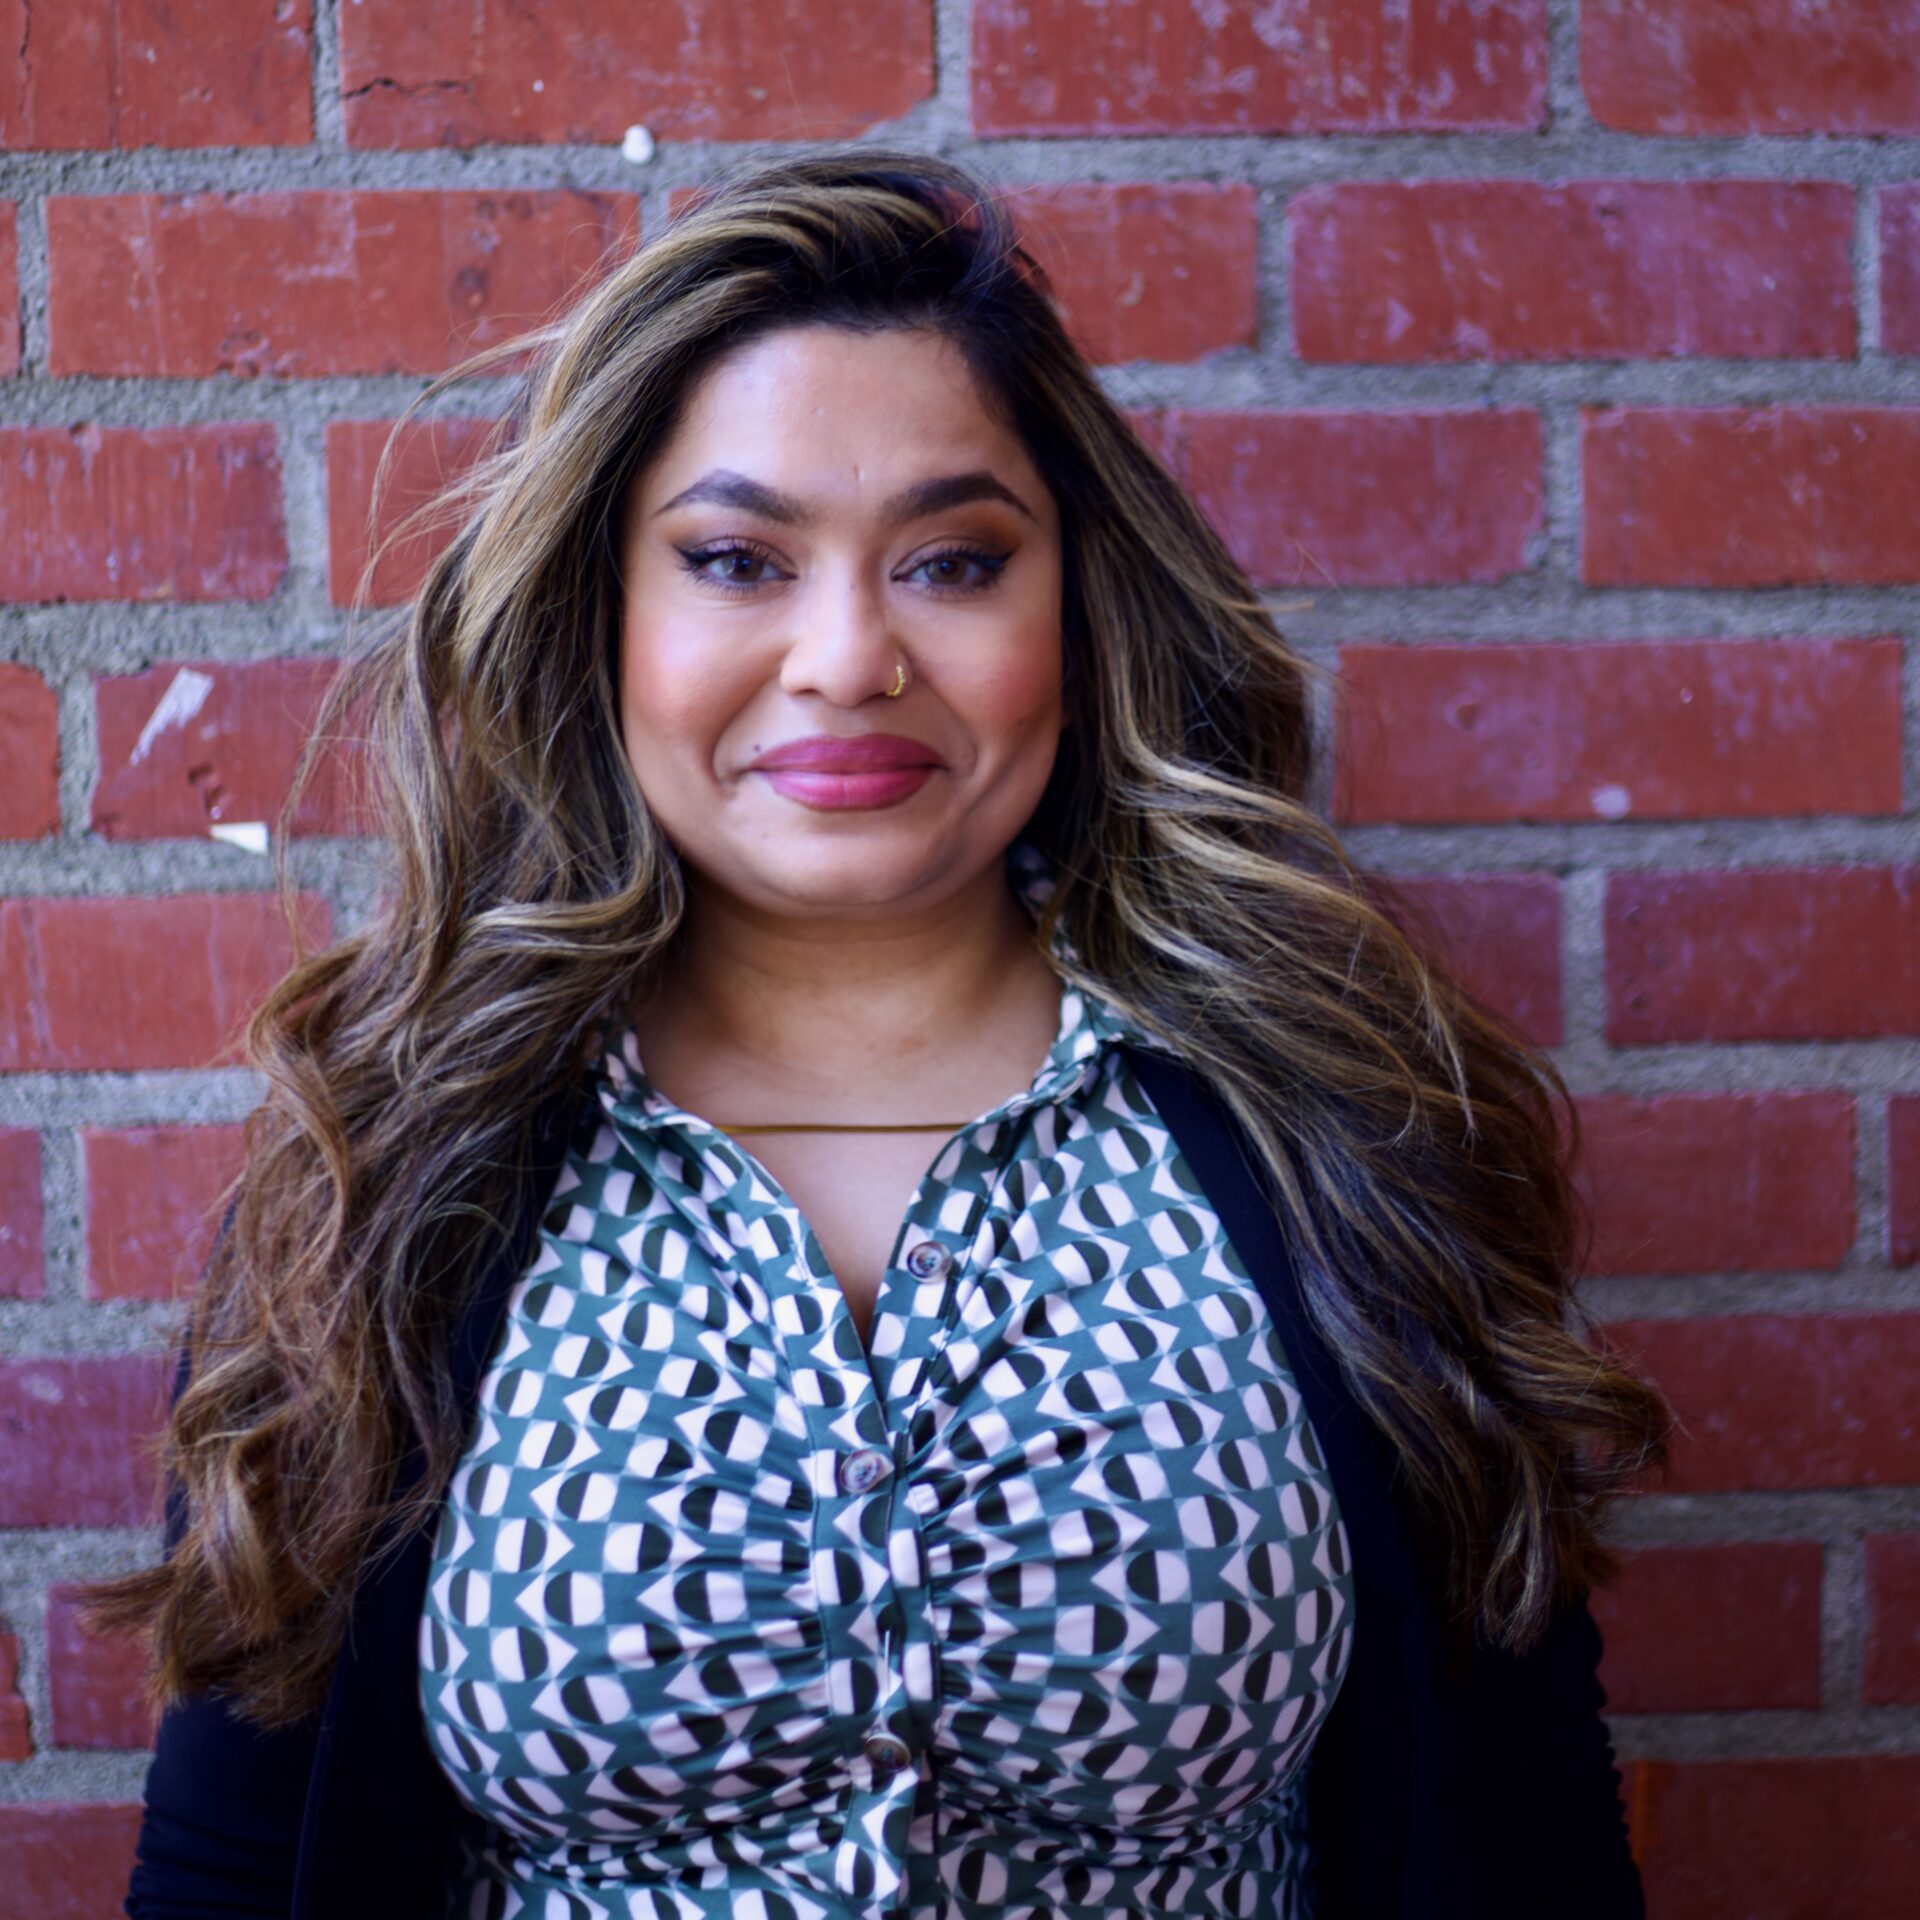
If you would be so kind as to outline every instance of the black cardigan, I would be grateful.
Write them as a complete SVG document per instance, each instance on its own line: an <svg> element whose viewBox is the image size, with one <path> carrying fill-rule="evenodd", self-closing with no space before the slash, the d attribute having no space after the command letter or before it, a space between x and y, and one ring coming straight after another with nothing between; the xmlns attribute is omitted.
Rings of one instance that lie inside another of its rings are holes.
<svg viewBox="0 0 1920 1920"><path fill-rule="evenodd" d="M1322 1920L1645 1920L1642 1890L1629 1847L1598 1678L1601 1638L1584 1602L1561 1610L1541 1645L1523 1658L1448 1635L1433 1597L1432 1571L1385 1442L1355 1402L1303 1309L1285 1235L1254 1177L1255 1152L1232 1116L1194 1076L1162 1056L1129 1047L1129 1058L1268 1303L1321 1445L1348 1533L1355 1589L1351 1663L1308 1760L1310 1868ZM429 1524L380 1561L355 1593L351 1626L322 1709L292 1729L264 1734L235 1719L216 1696L197 1696L166 1711L159 1724L125 1913L135 1919L438 1920L455 1798L426 1741L417 1703L417 1635L433 1541ZM510 1243L488 1271L457 1332L453 1380L462 1405L471 1406L566 1147L573 1107L564 1097L546 1108ZM169 1548L182 1520L177 1488L168 1499ZM418 1479L417 1452L402 1473Z"/></svg>

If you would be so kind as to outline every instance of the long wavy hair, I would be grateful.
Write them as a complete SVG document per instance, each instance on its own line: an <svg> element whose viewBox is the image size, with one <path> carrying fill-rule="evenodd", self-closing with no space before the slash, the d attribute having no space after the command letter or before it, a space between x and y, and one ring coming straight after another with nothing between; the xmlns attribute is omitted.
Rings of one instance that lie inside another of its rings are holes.
<svg viewBox="0 0 1920 1920"><path fill-rule="evenodd" d="M257 1725L285 1725L321 1700L359 1578L438 1506L466 1436L447 1370L459 1310L520 1214L540 1119L574 1098L607 1022L646 988L684 910L677 858L644 805L618 728L618 515L629 486L670 435L695 384L730 348L792 324L938 330L1022 440L1060 507L1067 729L1029 833L1059 877L1034 940L1068 934L1080 979L1175 1048L1247 1128L1298 1254L1307 1308L1366 1413L1388 1438L1434 1541L1453 1618L1514 1651L1534 1643L1554 1606L1619 1571L1601 1531L1605 1502L1665 1458L1673 1415L1655 1389L1594 1343L1574 1295L1591 1230L1569 1172L1578 1118L1552 1060L1474 999L1398 919L1309 804L1312 676L1208 521L1095 378L1003 202L963 168L921 153L863 146L780 161L722 179L640 247L611 257L556 323L464 361L413 403L514 360L514 402L439 512L458 525L405 609L349 654L321 712L275 834L281 891L298 939L286 830L327 739L361 715L373 830L391 851L391 880L364 927L297 959L245 1027L244 1057L266 1083L189 1316L186 1383L156 1444L181 1520L164 1564L92 1585L95 1625L147 1633L152 1703L217 1686ZM426 1469L404 1495L399 1467L410 1452Z"/></svg>

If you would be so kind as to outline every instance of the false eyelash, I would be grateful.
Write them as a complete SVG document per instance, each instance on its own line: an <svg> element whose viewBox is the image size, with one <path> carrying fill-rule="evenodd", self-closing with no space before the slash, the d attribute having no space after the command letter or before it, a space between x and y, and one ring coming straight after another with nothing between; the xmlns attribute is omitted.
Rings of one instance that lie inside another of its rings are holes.
<svg viewBox="0 0 1920 1920"><path fill-rule="evenodd" d="M729 582L700 571L713 559L731 553L743 553L770 563L773 556L763 548L746 540L730 540L690 549L675 548L685 571L698 582L725 593L752 592L761 582ZM988 579L976 586L941 584L931 586L935 594L964 595L986 591L1002 571L1010 555L962 544L941 549L917 562L915 570L945 559L971 560L985 571Z"/></svg>
<svg viewBox="0 0 1920 1920"><path fill-rule="evenodd" d="M933 587L934 592L957 593L983 592L993 585L1010 557L1008 552L995 553L982 548L961 544L939 550L916 563L914 571L940 560L951 559L969 559L982 568L987 577L979 586L969 587L942 585Z"/></svg>
<svg viewBox="0 0 1920 1920"><path fill-rule="evenodd" d="M729 553L741 553L770 562L772 556L762 548L746 541L727 541L690 549L675 549L686 572L700 584L725 592L737 593L750 590L759 583L728 582L702 573L701 569L713 559Z"/></svg>

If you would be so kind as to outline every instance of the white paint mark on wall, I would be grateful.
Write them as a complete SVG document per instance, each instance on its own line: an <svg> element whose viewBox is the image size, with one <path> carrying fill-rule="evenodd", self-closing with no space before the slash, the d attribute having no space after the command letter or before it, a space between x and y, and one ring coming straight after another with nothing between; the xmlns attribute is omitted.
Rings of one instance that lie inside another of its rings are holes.
<svg viewBox="0 0 1920 1920"><path fill-rule="evenodd" d="M1595 813L1603 819L1616 820L1627 816L1631 808L1631 796L1629 790L1617 784L1596 786L1590 793L1590 803Z"/></svg>
<svg viewBox="0 0 1920 1920"><path fill-rule="evenodd" d="M630 164L643 165L651 162L655 152L655 142L650 130L643 125L635 124L627 129L621 144L621 157Z"/></svg>
<svg viewBox="0 0 1920 1920"><path fill-rule="evenodd" d="M270 835L268 823L255 821L215 824L209 827L209 836L255 854L264 855L268 852Z"/></svg>
<svg viewBox="0 0 1920 1920"><path fill-rule="evenodd" d="M140 763L159 734L168 728L183 725L198 713L214 685L213 678L190 668L181 668L176 674L145 724L130 756L130 764Z"/></svg>

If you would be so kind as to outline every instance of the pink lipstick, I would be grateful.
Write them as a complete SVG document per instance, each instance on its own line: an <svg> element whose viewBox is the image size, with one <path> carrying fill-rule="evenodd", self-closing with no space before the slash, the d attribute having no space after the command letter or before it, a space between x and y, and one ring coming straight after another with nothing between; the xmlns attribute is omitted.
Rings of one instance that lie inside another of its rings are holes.
<svg viewBox="0 0 1920 1920"><path fill-rule="evenodd" d="M750 769L761 772L776 791L804 805L825 811L881 807L898 803L920 789L941 764L935 754L922 743L895 734L873 733L844 737L818 735L783 743L756 757Z"/></svg>

